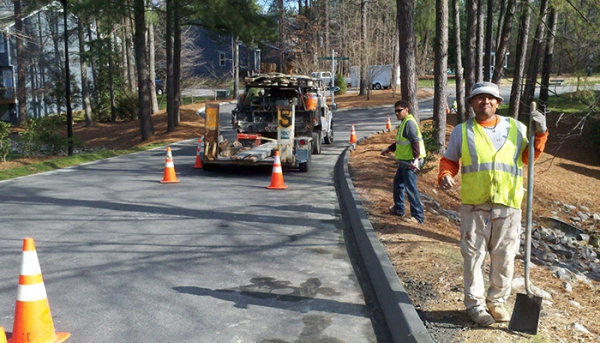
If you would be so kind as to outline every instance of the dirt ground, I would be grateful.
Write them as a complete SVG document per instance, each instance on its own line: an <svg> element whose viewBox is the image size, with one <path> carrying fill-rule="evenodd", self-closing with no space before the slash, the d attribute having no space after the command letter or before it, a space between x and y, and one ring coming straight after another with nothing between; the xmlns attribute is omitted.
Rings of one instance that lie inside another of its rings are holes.
<svg viewBox="0 0 600 343"><path fill-rule="evenodd" d="M572 293L562 287L563 281L555 277L546 267L534 266L531 270L531 279L534 285L552 294L552 302L545 302L538 336L509 333L506 324L495 324L488 328L478 328L471 323L463 310L462 297L462 259L458 246L459 236L457 223L432 211L430 204L426 204L426 224L421 226L402 221L399 217L388 214L387 209L392 203L392 181L395 170L394 158L380 156L380 150L395 140L395 132L376 134L359 144L351 154L350 168L354 183L370 219L415 306L438 342L600 342L600 291L599 282L583 283L572 282ZM592 213L600 213L600 157L590 151L581 140L566 141L557 152L559 134L567 131L573 125L563 118L558 127L554 123L557 117L551 113L548 118L550 134L546 152L536 166L535 173L534 220L540 216L550 216L558 201L577 206L586 205ZM139 122L97 123L87 128L78 122L74 127L74 135L87 143L87 148L128 148L152 142L172 142L196 138L203 133L204 121L195 111L205 104L200 103L181 107L181 123L174 132L166 133L166 115L164 111L152 117L156 135L145 142L140 141ZM422 193L432 198L447 210L458 211L460 200L458 190L444 191L437 186L437 160L424 167L419 176L419 188ZM388 91L374 91L371 101L355 95L335 96L339 108L386 105L391 107L400 96ZM33 162L29 159L0 164L0 170ZM522 260L517 260L516 276L523 276ZM451 131L456 119L449 115L447 133ZM513 306L515 299L514 291L507 305ZM430 96L425 92L420 92L420 97ZM584 332L579 326L585 327L590 333Z"/></svg>
<svg viewBox="0 0 600 343"><path fill-rule="evenodd" d="M392 205L392 182L396 167L393 158L380 156L380 150L395 141L395 131L375 135L360 143L351 154L350 171L355 186L371 222L387 252L389 257L421 317L437 342L600 342L600 328L597 324L600 320L600 283L594 280L589 283L572 282L572 293L563 288L563 281L553 276L547 267L535 265L530 269L532 284L552 294L552 300L544 303L537 337L513 333L507 330L507 324L494 324L488 328L480 328L471 323L464 310L462 299L462 259L459 248L459 224L442 214L436 214L430 203L425 203L425 226L405 222L401 218L388 213L388 207ZM559 137L570 129L574 123L562 121L556 126L557 115L549 114L548 119L550 136L545 153L536 165L534 179L534 221L541 216L555 216L552 212L558 208L557 201L576 206L587 206L591 213L600 213L600 156L592 153L582 140L565 141L558 152ZM458 190L443 191L437 184L439 158L427 165L420 173L418 183L419 190L439 203L444 210L459 211L460 195ZM523 259L517 258L515 277L523 277ZM448 118L447 136L456 122L456 118L450 114ZM506 307L513 309L516 293L514 289ZM590 332L582 332L581 325Z"/></svg>

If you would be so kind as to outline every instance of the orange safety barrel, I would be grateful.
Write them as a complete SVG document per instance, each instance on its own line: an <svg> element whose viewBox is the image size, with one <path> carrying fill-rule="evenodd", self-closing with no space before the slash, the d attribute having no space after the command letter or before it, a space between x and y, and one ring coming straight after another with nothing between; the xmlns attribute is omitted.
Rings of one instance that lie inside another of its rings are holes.
<svg viewBox="0 0 600 343"><path fill-rule="evenodd" d="M317 108L317 99L318 101L317 94L315 93L309 93L305 94L305 106L307 110L316 110Z"/></svg>

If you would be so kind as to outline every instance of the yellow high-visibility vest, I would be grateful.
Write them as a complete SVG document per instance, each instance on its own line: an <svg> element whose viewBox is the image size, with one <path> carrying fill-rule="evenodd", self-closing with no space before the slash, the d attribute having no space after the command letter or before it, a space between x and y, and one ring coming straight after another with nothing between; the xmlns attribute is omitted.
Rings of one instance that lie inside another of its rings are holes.
<svg viewBox="0 0 600 343"><path fill-rule="evenodd" d="M520 208L524 194L523 181L522 160L521 156L527 145L527 141L523 133L527 131L525 125L509 117L509 126L508 137L500 149L496 151L493 144L480 124L472 117L462 125L462 138L461 157L462 161L461 172L462 177L461 196L462 204L480 204L488 201L514 208Z"/></svg>
<svg viewBox="0 0 600 343"><path fill-rule="evenodd" d="M413 121L417 129L417 133L419 144L420 149L420 153L419 158L424 158L426 155L425 147L421 131L417 122L413 116L410 113L402 122L399 129L397 133L396 142L395 158L401 160L414 160L411 143L403 134L406 125L409 121Z"/></svg>

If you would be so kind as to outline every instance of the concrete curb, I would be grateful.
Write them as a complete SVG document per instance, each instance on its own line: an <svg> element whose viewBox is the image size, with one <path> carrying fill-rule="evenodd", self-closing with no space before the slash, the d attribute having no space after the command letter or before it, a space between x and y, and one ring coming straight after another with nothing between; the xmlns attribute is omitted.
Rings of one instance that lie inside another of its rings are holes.
<svg viewBox="0 0 600 343"><path fill-rule="evenodd" d="M358 248L358 252L363 261L380 307L382 311L391 336L394 342L432 343L433 339L425 327L397 275L366 214L354 188L348 169L349 151L354 149L355 143L345 149L340 155L334 169L334 182L338 194L342 216L346 228L351 230ZM365 138L361 138L356 144L360 143Z"/></svg>

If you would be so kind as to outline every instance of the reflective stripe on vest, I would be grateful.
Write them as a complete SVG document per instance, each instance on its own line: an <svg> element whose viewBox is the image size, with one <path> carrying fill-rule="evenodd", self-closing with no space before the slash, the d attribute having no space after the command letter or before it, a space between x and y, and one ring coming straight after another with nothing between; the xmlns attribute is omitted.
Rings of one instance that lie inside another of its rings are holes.
<svg viewBox="0 0 600 343"><path fill-rule="evenodd" d="M414 123L417 130L417 135L420 149L420 153L419 158L424 158L426 155L425 147L421 132L418 124L414 117L410 113L402 122L399 129L397 133L396 142L395 158L399 160L414 160L414 155L413 155L411 142L405 137L403 135L405 128L406 124L410 121Z"/></svg>
<svg viewBox="0 0 600 343"><path fill-rule="evenodd" d="M472 118L462 124L462 138L461 157L462 161L461 174L462 181L461 192L461 199L464 204L480 204L489 201L493 203L505 205L514 208L520 208L524 193L523 185L522 154L526 147L527 143L525 135L526 129L525 125L511 118L502 117L501 120L509 120L508 136L501 148L497 151L482 127Z"/></svg>

